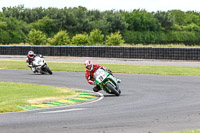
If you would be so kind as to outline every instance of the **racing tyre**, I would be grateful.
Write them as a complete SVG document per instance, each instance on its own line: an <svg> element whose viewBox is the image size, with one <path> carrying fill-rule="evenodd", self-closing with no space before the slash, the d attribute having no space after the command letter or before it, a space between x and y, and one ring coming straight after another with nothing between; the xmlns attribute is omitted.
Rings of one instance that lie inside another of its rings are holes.
<svg viewBox="0 0 200 133"><path fill-rule="evenodd" d="M117 91L112 85L113 84L107 83L106 85L111 91L111 92L117 96L121 95L119 94L121 93Z"/></svg>
<svg viewBox="0 0 200 133"><path fill-rule="evenodd" d="M50 71L49 67L46 67L47 72L51 75L53 74L51 70Z"/></svg>

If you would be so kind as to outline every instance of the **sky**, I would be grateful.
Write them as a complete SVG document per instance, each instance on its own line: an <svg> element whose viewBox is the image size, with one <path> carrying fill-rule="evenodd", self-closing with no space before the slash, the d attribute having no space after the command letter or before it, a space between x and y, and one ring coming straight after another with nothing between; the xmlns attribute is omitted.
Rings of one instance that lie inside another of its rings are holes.
<svg viewBox="0 0 200 133"><path fill-rule="evenodd" d="M200 12L200 0L0 0L0 11L2 11L2 7L12 7L20 5L24 5L25 8L30 8L41 7L45 8L52 7L62 8L67 7L76 7L81 6L85 7L89 10L97 9L101 11L110 10L122 10L131 11L134 9L145 9L145 10L150 12L155 11L166 11L174 9L178 9L183 11L187 11L191 10Z"/></svg>

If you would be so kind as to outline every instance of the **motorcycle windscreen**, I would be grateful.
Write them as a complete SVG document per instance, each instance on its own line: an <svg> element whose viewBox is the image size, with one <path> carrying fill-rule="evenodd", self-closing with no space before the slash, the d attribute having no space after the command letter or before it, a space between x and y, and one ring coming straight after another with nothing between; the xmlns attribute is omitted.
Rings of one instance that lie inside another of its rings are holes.
<svg viewBox="0 0 200 133"><path fill-rule="evenodd" d="M100 83L103 81L104 81L104 78L105 80L107 76L103 70L99 69L94 73L94 77L95 76L97 81Z"/></svg>

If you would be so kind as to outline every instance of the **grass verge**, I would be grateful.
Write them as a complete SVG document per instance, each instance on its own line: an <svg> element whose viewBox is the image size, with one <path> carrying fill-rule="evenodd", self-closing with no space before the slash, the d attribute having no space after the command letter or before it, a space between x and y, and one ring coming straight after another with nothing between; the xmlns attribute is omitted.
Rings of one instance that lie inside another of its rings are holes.
<svg viewBox="0 0 200 133"><path fill-rule="evenodd" d="M37 85L21 83L1 82L0 83L0 113L11 112L22 111L22 109L16 106L27 106L33 104L38 104L43 102L46 101L54 99L54 100L58 99L67 98L71 98L77 96L77 93L72 89L68 89L64 88L47 86L41 85Z"/></svg>
<svg viewBox="0 0 200 133"><path fill-rule="evenodd" d="M167 75L183 75L200 76L200 67L191 67L173 66L162 66L144 65L138 65L120 64L100 64L110 69L115 73L119 73L138 74L148 74ZM51 70L54 71L58 71L77 72L84 72L85 70L83 63L76 63L58 62L48 62L48 64ZM29 69L24 61L9 61L1 60L0 63L0 68L3 69L8 69L27 70L31 70Z"/></svg>
<svg viewBox="0 0 200 133"><path fill-rule="evenodd" d="M171 132L174 133L200 133L200 130L192 130L190 131L185 131L175 132Z"/></svg>

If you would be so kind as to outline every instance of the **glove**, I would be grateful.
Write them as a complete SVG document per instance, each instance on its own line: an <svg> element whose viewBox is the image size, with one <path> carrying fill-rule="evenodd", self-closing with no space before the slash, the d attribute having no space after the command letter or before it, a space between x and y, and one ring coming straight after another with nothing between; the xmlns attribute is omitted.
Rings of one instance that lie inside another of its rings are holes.
<svg viewBox="0 0 200 133"><path fill-rule="evenodd" d="M109 73L111 73L113 72L109 69L107 69L105 70Z"/></svg>
<svg viewBox="0 0 200 133"><path fill-rule="evenodd" d="M109 69L105 69L104 67L104 71L108 72L108 73L112 74L112 71Z"/></svg>

